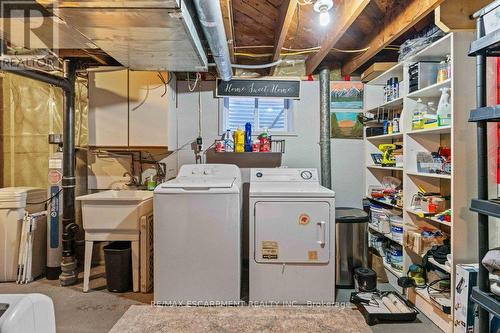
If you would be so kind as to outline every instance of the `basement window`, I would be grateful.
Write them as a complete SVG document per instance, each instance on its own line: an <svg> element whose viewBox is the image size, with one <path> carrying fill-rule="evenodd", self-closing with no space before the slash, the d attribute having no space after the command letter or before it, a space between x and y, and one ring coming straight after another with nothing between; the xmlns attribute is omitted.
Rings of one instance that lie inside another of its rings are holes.
<svg viewBox="0 0 500 333"><path fill-rule="evenodd" d="M222 131L228 129L235 130L239 128L244 129L247 122L252 123L252 133L257 134L267 128L273 134L286 134L292 132L292 123L293 113L291 109L292 101L288 99L280 98L250 98L226 97L224 100L224 105L222 117Z"/></svg>

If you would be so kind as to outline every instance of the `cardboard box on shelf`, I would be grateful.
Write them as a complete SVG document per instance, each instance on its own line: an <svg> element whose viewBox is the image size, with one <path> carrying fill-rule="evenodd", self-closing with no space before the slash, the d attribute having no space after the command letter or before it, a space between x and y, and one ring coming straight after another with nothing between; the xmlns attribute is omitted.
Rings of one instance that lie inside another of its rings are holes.
<svg viewBox="0 0 500 333"><path fill-rule="evenodd" d="M454 302L455 316L453 331L455 333L466 333L474 331L474 304L470 297L472 292L472 287L476 285L477 281L478 268L478 264L458 264L456 267L454 292L455 294Z"/></svg>

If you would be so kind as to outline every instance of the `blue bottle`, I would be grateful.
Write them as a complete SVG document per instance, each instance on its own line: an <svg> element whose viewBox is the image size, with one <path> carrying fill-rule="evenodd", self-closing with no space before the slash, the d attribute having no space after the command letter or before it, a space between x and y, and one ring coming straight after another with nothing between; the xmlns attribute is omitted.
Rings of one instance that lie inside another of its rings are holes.
<svg viewBox="0 0 500 333"><path fill-rule="evenodd" d="M252 133L251 135L252 130L252 126L250 122L247 122L245 125L245 152L252 152Z"/></svg>

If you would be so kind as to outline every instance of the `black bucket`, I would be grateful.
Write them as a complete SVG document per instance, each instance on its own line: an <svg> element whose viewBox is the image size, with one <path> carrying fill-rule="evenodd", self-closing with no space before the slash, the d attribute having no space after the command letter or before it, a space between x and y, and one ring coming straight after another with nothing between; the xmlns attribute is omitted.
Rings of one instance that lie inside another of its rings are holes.
<svg viewBox="0 0 500 333"><path fill-rule="evenodd" d="M107 284L107 289L111 292L125 292L132 289L132 266L131 243L127 241L116 241L104 246L105 267Z"/></svg>

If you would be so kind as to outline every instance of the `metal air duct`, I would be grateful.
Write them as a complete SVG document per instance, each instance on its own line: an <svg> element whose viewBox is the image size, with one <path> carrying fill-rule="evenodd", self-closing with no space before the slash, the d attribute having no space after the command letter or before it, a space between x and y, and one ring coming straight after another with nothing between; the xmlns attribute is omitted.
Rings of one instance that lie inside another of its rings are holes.
<svg viewBox="0 0 500 333"><path fill-rule="evenodd" d="M331 171L331 160L330 119L330 69L324 66L320 71L320 147L321 169L321 184L330 189L332 188Z"/></svg>
<svg viewBox="0 0 500 333"><path fill-rule="evenodd" d="M218 73L222 80L227 81L231 80L232 74L230 55L223 23L222 13L219 1L209 0L193 0L203 31L210 47L214 60L217 66Z"/></svg>

